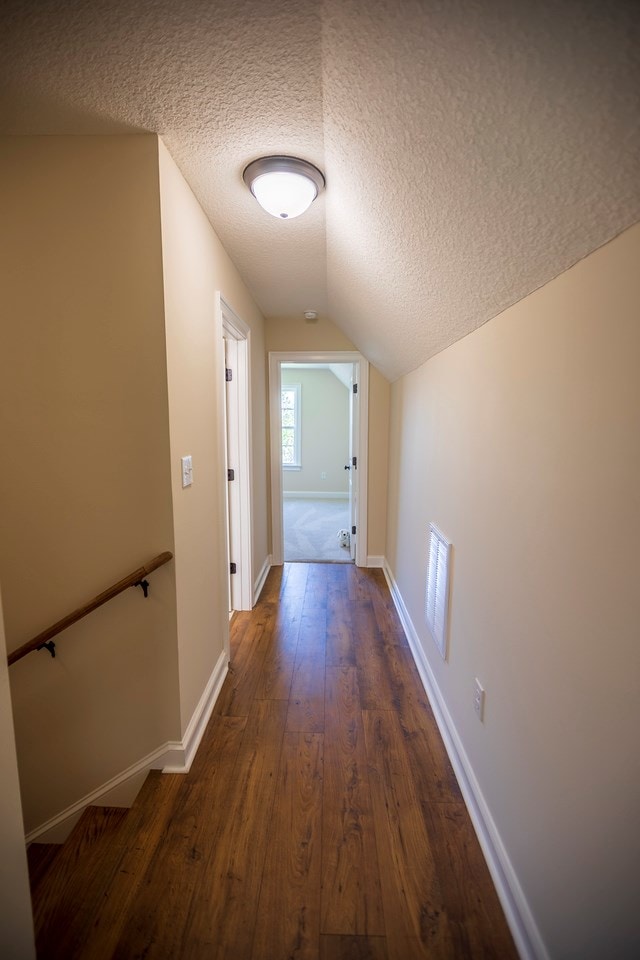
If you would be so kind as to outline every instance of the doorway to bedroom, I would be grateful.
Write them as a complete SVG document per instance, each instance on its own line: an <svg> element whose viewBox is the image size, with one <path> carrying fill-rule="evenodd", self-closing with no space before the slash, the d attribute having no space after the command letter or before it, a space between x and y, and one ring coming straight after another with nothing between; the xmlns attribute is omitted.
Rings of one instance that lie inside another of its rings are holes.
<svg viewBox="0 0 640 960"><path fill-rule="evenodd" d="M351 394L354 381L354 363L299 363L282 363L281 374L283 540L284 561L352 562L350 522L350 452Z"/></svg>
<svg viewBox="0 0 640 960"><path fill-rule="evenodd" d="M367 477L369 365L357 351L301 352L274 352L269 354L269 384L271 472L272 565L285 562L354 562L359 566L367 566Z"/></svg>

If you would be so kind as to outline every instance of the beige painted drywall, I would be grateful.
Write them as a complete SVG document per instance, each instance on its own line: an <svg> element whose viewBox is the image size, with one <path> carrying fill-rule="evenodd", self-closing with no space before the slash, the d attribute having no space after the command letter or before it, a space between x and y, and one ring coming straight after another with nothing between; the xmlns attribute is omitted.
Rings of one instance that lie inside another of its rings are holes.
<svg viewBox="0 0 640 960"><path fill-rule="evenodd" d="M35 957L35 947L22 813L7 662L2 603L0 596L0 782L2 786L0 793L0 953L3 957L27 960Z"/></svg>
<svg viewBox="0 0 640 960"><path fill-rule="evenodd" d="M321 317L315 322L306 322L302 316L299 321L284 318L268 317L265 323L265 344L267 352L300 350L309 351L355 351L356 347L328 317Z"/></svg>
<svg viewBox="0 0 640 960"><path fill-rule="evenodd" d="M251 383L253 407L252 435L254 579L259 573L267 557L266 510L265 361L262 317L172 158L161 141L159 148L167 359L171 442L171 473L176 551L176 577L181 717L183 734L223 648L228 625L224 498L226 481L224 460L219 458L223 414L218 406L220 382L224 367L221 334L215 306L218 290L237 315L251 327ZM192 455L194 484L184 490L181 485L181 456Z"/></svg>
<svg viewBox="0 0 640 960"><path fill-rule="evenodd" d="M296 383L301 386L301 470L283 470L283 492L301 492L338 493L348 497L348 475L344 468L349 456L349 390L330 370L316 369L291 369L283 368L281 372L282 385Z"/></svg>
<svg viewBox="0 0 640 960"><path fill-rule="evenodd" d="M156 137L149 136L4 138L0 145L2 312L0 370L2 447L11 459L0 473L1 571L8 648L13 649L161 551L173 549ZM10 668L13 705L26 830L31 830L179 733L174 569L172 563L151 575L151 595L146 601L139 590L129 590L59 637L55 661L45 652L34 653Z"/></svg>
<svg viewBox="0 0 640 960"><path fill-rule="evenodd" d="M640 377L637 369L640 352L640 226L635 227L392 386L388 559L443 696L551 958L620 960L640 954L640 930L637 920L640 788L638 733L640 729ZM423 612L428 523L435 520L454 544L449 662L443 663L424 625ZM485 723L478 722L473 710L473 678L478 677L486 690Z"/></svg>
<svg viewBox="0 0 640 960"><path fill-rule="evenodd" d="M388 382L374 366L369 366L369 434L368 507L367 511L368 527L368 555L378 557L385 556L386 528L387 467L388 462L390 389ZM355 347L329 318L321 318L315 323L306 323L302 317L299 322L276 318L267 318L265 325L265 344L267 352L296 351L355 351Z"/></svg>

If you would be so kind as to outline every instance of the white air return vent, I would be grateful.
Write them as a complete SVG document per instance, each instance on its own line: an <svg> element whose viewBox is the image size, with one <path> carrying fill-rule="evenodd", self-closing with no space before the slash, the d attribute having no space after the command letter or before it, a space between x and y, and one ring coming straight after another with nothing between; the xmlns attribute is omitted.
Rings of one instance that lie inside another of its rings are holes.
<svg viewBox="0 0 640 960"><path fill-rule="evenodd" d="M446 661L447 649L447 628L449 601L449 576L451 544L432 522L430 528L429 554L428 561L425 612L426 622L430 632L442 656Z"/></svg>

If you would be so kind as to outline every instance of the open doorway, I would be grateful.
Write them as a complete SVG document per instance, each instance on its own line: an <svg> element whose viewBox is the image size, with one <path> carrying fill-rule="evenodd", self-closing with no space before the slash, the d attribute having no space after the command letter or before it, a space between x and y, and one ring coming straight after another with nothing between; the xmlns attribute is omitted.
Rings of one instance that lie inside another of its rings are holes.
<svg viewBox="0 0 640 960"><path fill-rule="evenodd" d="M270 353L270 396L273 561L353 562L366 567L366 483L368 364L360 354L349 352L328 353Z"/></svg>
<svg viewBox="0 0 640 960"><path fill-rule="evenodd" d="M352 562L351 541L350 477L351 463L350 413L352 385L355 381L353 363L303 363L289 362L281 365L282 477L283 517L283 561Z"/></svg>

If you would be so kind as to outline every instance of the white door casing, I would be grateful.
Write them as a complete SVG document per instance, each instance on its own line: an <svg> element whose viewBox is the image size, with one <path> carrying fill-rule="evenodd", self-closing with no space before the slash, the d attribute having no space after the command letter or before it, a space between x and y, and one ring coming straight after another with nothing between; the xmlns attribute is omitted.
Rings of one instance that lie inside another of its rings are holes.
<svg viewBox="0 0 640 960"><path fill-rule="evenodd" d="M242 553L242 547L240 533L240 490L238 465L239 461L238 386L238 342L225 336L224 341L225 371L231 370L231 380L225 379L226 462L225 467L227 474L227 523L228 531L227 540L229 569L232 563L239 564ZM241 609L241 582L242 574L229 575L229 612ZM229 480L231 474L235 479Z"/></svg>
<svg viewBox="0 0 640 960"><path fill-rule="evenodd" d="M281 427L281 366L285 363L353 363L358 384L357 401L353 433L353 448L349 456L357 456L357 469L350 470L350 477L353 484L353 494L350 498L357 515L355 522L357 533L355 537L355 562L357 566L367 567L367 475L368 453L368 407L369 363L361 354L353 351L311 352L298 351L294 352L269 352L269 394L272 534L272 565L280 565L284 562L282 492Z"/></svg>
<svg viewBox="0 0 640 960"><path fill-rule="evenodd" d="M253 605L252 548L251 448L250 329L219 294L218 312L219 322L219 337L223 340L224 352L232 364L232 380L229 384L221 370L222 391L221 408L223 412L221 465L224 469L225 497L225 532L227 561L236 563L236 574L229 576L230 607L235 610L251 610ZM234 481L227 481L227 469L234 470Z"/></svg>
<svg viewBox="0 0 640 960"><path fill-rule="evenodd" d="M359 519L358 488L359 484L356 482L357 472L360 466L358 455L359 448L358 439L359 409L359 400L358 367L354 362L352 372L349 401L349 465L349 489L350 541L350 554L352 561L356 560Z"/></svg>

